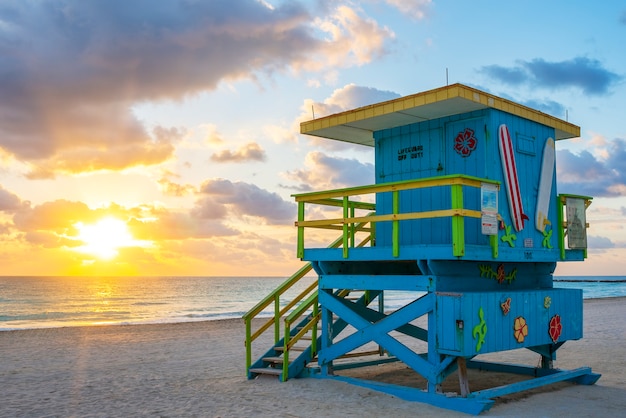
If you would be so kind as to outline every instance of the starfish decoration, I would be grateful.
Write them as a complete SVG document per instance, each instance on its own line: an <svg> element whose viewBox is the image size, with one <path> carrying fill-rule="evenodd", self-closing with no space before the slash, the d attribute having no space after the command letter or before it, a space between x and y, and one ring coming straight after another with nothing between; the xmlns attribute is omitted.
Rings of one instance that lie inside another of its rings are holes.
<svg viewBox="0 0 626 418"><path fill-rule="evenodd" d="M509 313L511 305L511 299L509 296L505 301L500 304L502 311L503 315L505 316Z"/></svg>

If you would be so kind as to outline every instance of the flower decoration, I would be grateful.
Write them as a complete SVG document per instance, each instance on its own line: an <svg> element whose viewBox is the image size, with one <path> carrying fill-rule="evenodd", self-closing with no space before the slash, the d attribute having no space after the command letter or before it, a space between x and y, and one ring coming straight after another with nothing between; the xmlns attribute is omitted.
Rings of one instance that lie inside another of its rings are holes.
<svg viewBox="0 0 626 418"><path fill-rule="evenodd" d="M514 336L518 343L520 343L524 342L525 338L528 334L528 327L525 318L524 318L520 316L515 319L514 324Z"/></svg>
<svg viewBox="0 0 626 418"><path fill-rule="evenodd" d="M511 305L511 299L510 297L500 304L503 315L505 316L509 313Z"/></svg>
<svg viewBox="0 0 626 418"><path fill-rule="evenodd" d="M546 296L544 299L544 307L545 309L549 309L550 306L552 301L550 296Z"/></svg>
<svg viewBox="0 0 626 418"><path fill-rule="evenodd" d="M562 329L561 319L559 315L554 315L551 319L549 325L549 333L550 337L555 344L561 335Z"/></svg>
<svg viewBox="0 0 626 418"><path fill-rule="evenodd" d="M473 150L475 150L477 144L477 140L474 136L474 132L471 128L467 128L462 132L457 135L455 139L455 143L454 147L455 151L463 157L469 156Z"/></svg>

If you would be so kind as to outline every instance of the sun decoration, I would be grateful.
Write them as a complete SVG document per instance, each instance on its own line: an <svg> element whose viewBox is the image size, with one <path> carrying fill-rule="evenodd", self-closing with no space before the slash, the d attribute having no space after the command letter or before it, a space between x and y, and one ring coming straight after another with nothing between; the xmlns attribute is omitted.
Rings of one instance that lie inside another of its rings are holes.
<svg viewBox="0 0 626 418"><path fill-rule="evenodd" d="M526 321L523 317L520 316L515 319L514 324L514 336L518 343L520 343L524 342L525 338L528 334L528 327Z"/></svg>
<svg viewBox="0 0 626 418"><path fill-rule="evenodd" d="M561 320L560 316L557 314L552 317L549 324L549 333L550 337L554 343L556 343L560 336L562 331L562 327Z"/></svg>
<svg viewBox="0 0 626 418"><path fill-rule="evenodd" d="M459 132L455 139L455 143L454 147L455 151L463 157L468 157L471 153L476 148L477 142L476 138L474 136L474 132L471 128L466 128L463 132Z"/></svg>

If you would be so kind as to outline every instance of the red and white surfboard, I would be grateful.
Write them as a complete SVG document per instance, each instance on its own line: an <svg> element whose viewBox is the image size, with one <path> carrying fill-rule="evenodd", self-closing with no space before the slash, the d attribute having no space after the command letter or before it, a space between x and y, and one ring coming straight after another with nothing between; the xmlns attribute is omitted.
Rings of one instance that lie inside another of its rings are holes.
<svg viewBox="0 0 626 418"><path fill-rule="evenodd" d="M515 161L514 150L508 128L504 123L499 128L499 146L507 192L512 221L516 231L521 231L524 227L524 220L529 220L528 216L524 213L521 196L516 165Z"/></svg>

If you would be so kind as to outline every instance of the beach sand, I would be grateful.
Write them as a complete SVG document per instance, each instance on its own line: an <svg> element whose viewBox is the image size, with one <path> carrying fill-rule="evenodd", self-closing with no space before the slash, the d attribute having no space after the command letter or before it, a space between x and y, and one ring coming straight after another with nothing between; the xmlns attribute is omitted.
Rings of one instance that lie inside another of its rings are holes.
<svg viewBox="0 0 626 418"><path fill-rule="evenodd" d="M82 327L0 332L0 417L75 417L151 416L174 417L372 417L469 416L420 403L404 401L382 393L328 379L292 379L283 384L271 376L248 381L245 376L244 345L244 325L242 319L177 324ZM595 386L581 386L563 383L498 399L493 407L481 416L558 417L604 417L623 416L626 406L626 297L584 301L584 339L577 341L569 341L559 351L555 366L566 369L589 366L602 376ZM378 376L409 385L416 384L416 375L400 363L351 370L349 375L364 377ZM528 349L486 355L479 358L535 365L539 358ZM499 385L506 376L484 372L470 374L470 388ZM258 345L259 350L269 348L269 336ZM453 375L447 381L458 382Z"/></svg>

